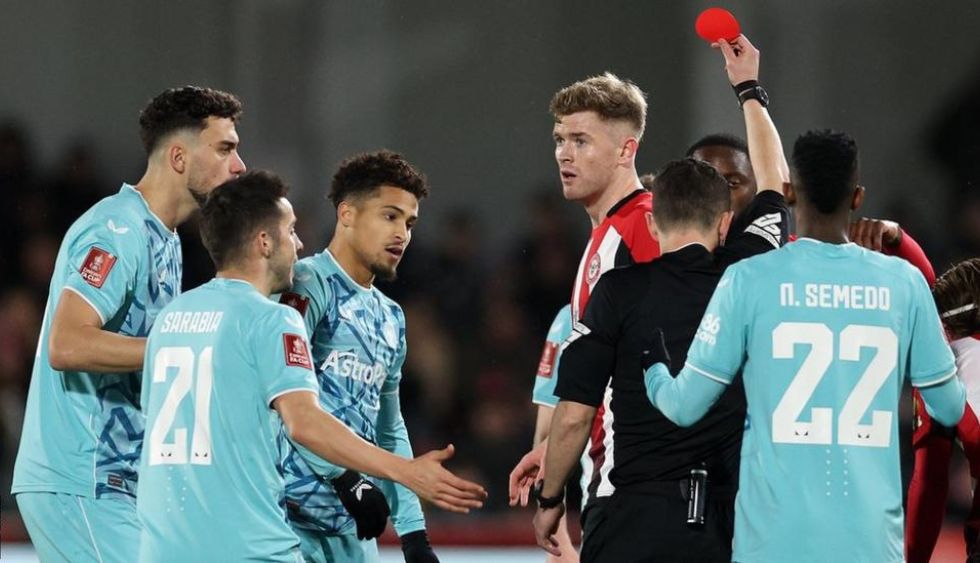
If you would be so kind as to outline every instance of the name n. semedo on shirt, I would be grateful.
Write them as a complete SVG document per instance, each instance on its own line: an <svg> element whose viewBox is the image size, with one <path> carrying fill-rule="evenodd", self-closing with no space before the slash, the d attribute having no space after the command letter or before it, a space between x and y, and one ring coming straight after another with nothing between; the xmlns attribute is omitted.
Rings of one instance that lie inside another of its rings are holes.
<svg viewBox="0 0 980 563"><path fill-rule="evenodd" d="M798 293L795 283L781 283L779 289L780 305L784 307L801 307L829 309L877 310L888 311L891 305L890 288L882 286L829 284L821 283L804 283L802 294Z"/></svg>

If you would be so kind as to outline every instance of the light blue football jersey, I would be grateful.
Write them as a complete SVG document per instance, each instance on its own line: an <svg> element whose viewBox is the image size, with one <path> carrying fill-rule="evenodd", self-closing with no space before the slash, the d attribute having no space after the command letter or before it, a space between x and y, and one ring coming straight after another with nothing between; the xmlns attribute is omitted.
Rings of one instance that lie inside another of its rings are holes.
<svg viewBox="0 0 980 563"><path fill-rule="evenodd" d="M875 253L851 244L837 245L802 239L777 250L741 262L727 269L707 309L688 356L687 368L726 384L742 369L748 409L736 506L734 561L821 561L890 562L903 560L903 515L897 420L900 392L906 377L916 386L932 386L955 376L954 358L944 338L930 292L921 274L905 261Z"/></svg>
<svg viewBox="0 0 980 563"><path fill-rule="evenodd" d="M140 193L125 183L119 192L98 202L71 225L60 247L52 277L29 390L21 441L13 479L12 492L56 492L91 497L135 494L137 469L144 428L143 416L139 409L140 373L104 374L56 371L49 365L48 344L52 319L64 289L76 293L97 311L106 330L129 336L145 337L161 309L180 293L182 262L179 238L152 213Z"/></svg>
<svg viewBox="0 0 980 563"><path fill-rule="evenodd" d="M406 352L404 315L400 306L375 287L365 288L349 277L327 249L320 253L300 260L295 267L294 287L280 299L302 313L310 336L322 407L343 422L360 437L398 455L411 458L413 454L400 410L399 385ZM291 524L305 530L319 531L331 535L352 533L356 526L328 481L342 470L297 451L281 432L280 437L283 470L286 480L286 501ZM381 480L377 482L388 499L396 532L400 535L425 528L424 519L418 497L404 486Z"/></svg>
<svg viewBox="0 0 980 563"><path fill-rule="evenodd" d="M297 561L299 540L288 525L281 501L285 485L278 467L279 456L276 440L282 422L270 405L276 397L294 391L317 391L303 320L294 310L270 301L246 281L218 278L175 299L161 314L149 337L142 389L142 405L146 414L147 436L141 457L137 507L142 526L140 561Z"/></svg>
<svg viewBox="0 0 980 563"><path fill-rule="evenodd" d="M557 384L558 368L561 356L561 345L571 334L572 326L571 305L566 305L558 313L551 324L541 356L539 363L532 396L532 403L552 407L556 406L559 400L554 393Z"/></svg>

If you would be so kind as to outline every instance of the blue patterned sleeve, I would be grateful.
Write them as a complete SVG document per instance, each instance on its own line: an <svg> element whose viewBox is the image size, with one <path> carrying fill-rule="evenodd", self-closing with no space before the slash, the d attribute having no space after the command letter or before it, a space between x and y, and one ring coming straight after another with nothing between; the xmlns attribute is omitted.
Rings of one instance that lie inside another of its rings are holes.
<svg viewBox="0 0 980 563"><path fill-rule="evenodd" d="M399 388L402 375L401 371L406 355L406 347L404 327L404 318L400 317L401 328L398 354L381 391L376 434L379 446L397 455L410 459L414 457L406 426L400 409ZM420 502L416 494L402 485L385 480L381 480L380 485L388 500L391 508L392 520L396 533L400 536L416 531L425 529L425 521Z"/></svg>
<svg viewBox="0 0 980 563"><path fill-rule="evenodd" d="M127 296L132 294L140 277L144 276L145 262L148 256L147 244L140 229L137 225L126 222L123 218L93 221L77 235L70 245L68 253L68 263L63 267L71 269L64 287L82 297L98 314L104 326L116 314L126 301Z"/></svg>
<svg viewBox="0 0 980 563"><path fill-rule="evenodd" d="M555 394L558 370L561 356L561 344L570 336L572 324L570 305L566 305L557 314L549 330L539 362L532 395L532 402L536 404L555 408L558 402L558 398Z"/></svg>
<svg viewBox="0 0 980 563"><path fill-rule="evenodd" d="M307 335L312 341L317 326L326 315L330 299L330 288L322 278L318 276L312 265L305 260L301 260L294 266L294 282L292 287L280 295L279 302L297 310L303 318L306 326Z"/></svg>

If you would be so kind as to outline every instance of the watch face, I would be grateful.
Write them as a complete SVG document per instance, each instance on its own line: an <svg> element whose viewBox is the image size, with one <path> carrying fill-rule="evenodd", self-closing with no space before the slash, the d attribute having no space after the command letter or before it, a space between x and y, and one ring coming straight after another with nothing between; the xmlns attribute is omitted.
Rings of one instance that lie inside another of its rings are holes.
<svg viewBox="0 0 980 563"><path fill-rule="evenodd" d="M760 86L756 85L743 91L739 94L739 99L741 104L750 99L757 99L764 107L768 106L769 100L767 92Z"/></svg>

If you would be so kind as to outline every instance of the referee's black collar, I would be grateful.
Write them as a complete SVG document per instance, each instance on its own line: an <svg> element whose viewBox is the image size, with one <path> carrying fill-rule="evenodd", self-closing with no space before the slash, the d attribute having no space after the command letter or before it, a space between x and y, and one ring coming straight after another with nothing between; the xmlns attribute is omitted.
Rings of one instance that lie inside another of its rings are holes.
<svg viewBox="0 0 980 563"><path fill-rule="evenodd" d="M614 205L607 213L606 218L611 217L620 209L630 201L634 198L641 194L646 193L646 190L638 188L626 196Z"/></svg>
<svg viewBox="0 0 980 563"><path fill-rule="evenodd" d="M712 254L704 245L698 242L693 242L661 255L661 259L666 258L671 258L682 261L693 261L701 258L704 256L711 256Z"/></svg>

